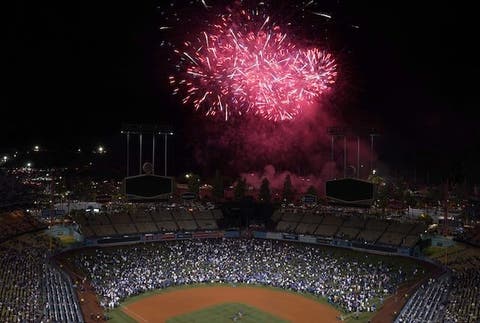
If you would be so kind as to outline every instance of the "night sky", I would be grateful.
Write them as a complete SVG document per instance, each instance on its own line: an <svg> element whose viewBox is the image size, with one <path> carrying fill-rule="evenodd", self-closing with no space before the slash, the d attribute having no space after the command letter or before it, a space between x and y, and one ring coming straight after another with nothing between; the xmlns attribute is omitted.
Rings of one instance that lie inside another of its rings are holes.
<svg viewBox="0 0 480 323"><path fill-rule="evenodd" d="M8 27L4 45L6 74L6 99L2 105L0 148L25 147L35 144L57 148L120 141L119 132L123 122L143 122L172 125L176 130L175 142L177 159L188 158L189 152L185 128L192 126L191 111L179 105L168 87L159 44L165 36L159 30L158 3L154 1L58 1L38 2L17 0L8 13ZM476 56L473 48L478 37L474 32L473 8L466 7L459 1L433 1L429 2L407 1L338 1L324 1L325 11L333 14L335 22L328 26L326 33L331 47L348 72L344 76L351 94L344 106L338 107L346 121L357 126L375 126L383 129L380 158L394 168L423 170L428 168L446 173L469 173L480 159L479 150L478 93L474 98ZM349 28L350 24L359 25L359 29Z"/></svg>

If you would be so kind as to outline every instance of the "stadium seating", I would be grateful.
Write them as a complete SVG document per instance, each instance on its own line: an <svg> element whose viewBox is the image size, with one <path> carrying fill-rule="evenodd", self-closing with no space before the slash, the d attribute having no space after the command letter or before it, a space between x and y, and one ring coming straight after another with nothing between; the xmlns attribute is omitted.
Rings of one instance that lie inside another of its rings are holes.
<svg viewBox="0 0 480 323"><path fill-rule="evenodd" d="M393 222L388 226L387 231L392 232L400 233L400 234L404 235L404 236L409 234L409 232L413 229L415 225L411 223L405 223L397 222Z"/></svg>
<svg viewBox="0 0 480 323"><path fill-rule="evenodd" d="M401 245L403 241L404 235L403 233L391 232L386 232L379 238L378 243L394 246L399 246Z"/></svg>
<svg viewBox="0 0 480 323"><path fill-rule="evenodd" d="M338 216L327 214L324 218L322 222L323 225L331 225L339 227L343 222L343 218L342 218Z"/></svg>
<svg viewBox="0 0 480 323"><path fill-rule="evenodd" d="M214 230L218 229L218 227L216 221L212 219L208 220L197 220L197 222L199 229L206 230Z"/></svg>
<svg viewBox="0 0 480 323"><path fill-rule="evenodd" d="M173 216L176 221L189 220L193 220L193 218L192 214L188 210L178 208L180 209L174 209L172 212Z"/></svg>
<svg viewBox="0 0 480 323"><path fill-rule="evenodd" d="M322 224L318 226L314 233L316 235L322 236L325 237L331 237L335 235L338 230L339 227L335 225L326 225Z"/></svg>
<svg viewBox="0 0 480 323"><path fill-rule="evenodd" d="M281 221L277 224L277 231L284 232L293 232L298 224L297 222L293 222Z"/></svg>
<svg viewBox="0 0 480 323"><path fill-rule="evenodd" d="M275 230L281 232L294 232L300 234L309 234L316 235L327 238L334 238L381 245L383 247L405 247L410 248L416 245L420 238L419 234L424 231L426 227L422 224L392 221L371 217L364 213L359 213L349 209L321 207L316 209L310 209L306 210L293 208L276 210L272 216L272 220L276 222Z"/></svg>
<svg viewBox="0 0 480 323"><path fill-rule="evenodd" d="M108 225L95 225L89 226L91 227L86 226L87 230L85 233L85 231L82 233L86 234L88 231L88 229L90 229L92 233L93 232L95 236L108 236L117 234L119 232L110 224L106 224Z"/></svg>
<svg viewBox="0 0 480 323"><path fill-rule="evenodd" d="M313 223L301 223L299 224L298 224L295 230L296 233L303 234L314 234L315 231L318 225Z"/></svg>
<svg viewBox="0 0 480 323"><path fill-rule="evenodd" d="M295 222L299 222L303 217L303 213L291 210L283 212L282 221Z"/></svg>
<svg viewBox="0 0 480 323"><path fill-rule="evenodd" d="M198 229L196 222L195 222L192 217L192 220L183 220L177 221L178 226L180 230L189 231L193 231Z"/></svg>
<svg viewBox="0 0 480 323"><path fill-rule="evenodd" d="M357 237L357 240L364 241L371 243L374 243L379 239L383 232L379 231L375 231L365 230L359 233Z"/></svg>
<svg viewBox="0 0 480 323"><path fill-rule="evenodd" d="M157 232L159 231L157 226L152 222L144 222L146 223L140 222L136 222L135 225L138 230L139 233L152 233Z"/></svg>
<svg viewBox="0 0 480 323"><path fill-rule="evenodd" d="M202 210L195 212L195 214L194 215L197 220L209 220L213 219L213 215L211 211L209 210Z"/></svg>
<svg viewBox="0 0 480 323"><path fill-rule="evenodd" d="M59 270L55 265L51 264L45 254L47 242L42 243L38 238L32 238L30 243L27 239L15 241L9 240L8 246L0 246L0 295L0 322L53 322L84 323L75 292L69 277ZM9 247L14 244L15 248Z"/></svg>
<svg viewBox="0 0 480 323"><path fill-rule="evenodd" d="M404 237L403 241L401 245L401 246L406 247L411 247L415 246L420 239L421 238L417 235L407 235L409 236Z"/></svg>
<svg viewBox="0 0 480 323"><path fill-rule="evenodd" d="M308 223L317 224L321 223L324 219L324 217L317 213L307 212L303 218L302 221L304 223Z"/></svg>
<svg viewBox="0 0 480 323"><path fill-rule="evenodd" d="M187 231L204 230L218 230L217 219L221 219L223 216L220 210L216 209L211 210L205 208L200 205L193 205L188 209L181 207L177 207L173 208L160 206L153 208L145 206L137 206L132 210L120 212L116 211L108 213L94 214L88 214L80 212L72 216L73 220L80 225L80 230L86 237L98 237L120 235L129 235L143 233L168 232L175 232L179 230Z"/></svg>
<svg viewBox="0 0 480 323"><path fill-rule="evenodd" d="M366 230L371 231L378 231L382 232L385 231L389 224L385 221L377 219L369 219L366 224Z"/></svg>
<svg viewBox="0 0 480 323"><path fill-rule="evenodd" d="M31 216L20 211L11 212L0 214L0 242L7 240L15 236L30 232L39 230L46 227L46 224L40 222L36 219Z"/></svg>
<svg viewBox="0 0 480 323"><path fill-rule="evenodd" d="M216 209L212 210L212 212L215 220L216 219L221 219L223 218L223 214L221 210L217 209Z"/></svg>
<svg viewBox="0 0 480 323"><path fill-rule="evenodd" d="M398 317L396 318L395 323L406 322L410 323L437 322L442 322L442 319L445 309L443 305L446 301L448 297L450 279L449 275L444 275L438 279L432 278L425 284L420 287L409 300L402 310Z"/></svg>
<svg viewBox="0 0 480 323"><path fill-rule="evenodd" d="M173 220L173 218L171 212L168 210L157 210L159 211L155 211L152 213L152 217L154 221L154 222L165 221L169 221Z"/></svg>
<svg viewBox="0 0 480 323"><path fill-rule="evenodd" d="M340 227L338 231L336 233L336 237L349 240L355 240L358 235L360 231L360 229L359 228L347 227Z"/></svg>
<svg viewBox="0 0 480 323"><path fill-rule="evenodd" d="M160 221L162 222L157 222L156 224L160 231L165 231L174 232L179 230L178 225L173 221Z"/></svg>
<svg viewBox="0 0 480 323"><path fill-rule="evenodd" d="M83 322L80 308L69 276L52 265L48 266L45 266L45 284L44 284L46 300L45 311L47 317L54 318L54 322L66 322L70 323Z"/></svg>

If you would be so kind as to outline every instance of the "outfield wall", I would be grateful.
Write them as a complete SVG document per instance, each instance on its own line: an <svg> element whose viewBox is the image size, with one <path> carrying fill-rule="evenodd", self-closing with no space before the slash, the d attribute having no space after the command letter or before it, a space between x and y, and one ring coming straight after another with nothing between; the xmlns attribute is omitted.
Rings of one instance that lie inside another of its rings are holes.
<svg viewBox="0 0 480 323"><path fill-rule="evenodd" d="M295 242L346 248L375 253L393 255L411 256L418 257L418 248L397 247L393 246L379 245L346 240L308 235L274 232L253 231L253 237L259 239L266 239ZM226 238L240 238L242 233L238 230L230 230L228 231L210 231L194 232L162 233L143 234L116 236L111 237L91 238L85 240L85 246L96 246L100 247L107 246L115 246L141 243L176 240Z"/></svg>

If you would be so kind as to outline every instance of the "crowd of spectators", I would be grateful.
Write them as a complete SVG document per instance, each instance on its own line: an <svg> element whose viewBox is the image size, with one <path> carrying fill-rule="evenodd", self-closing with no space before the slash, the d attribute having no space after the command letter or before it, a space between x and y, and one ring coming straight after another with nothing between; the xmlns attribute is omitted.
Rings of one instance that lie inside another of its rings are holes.
<svg viewBox="0 0 480 323"><path fill-rule="evenodd" d="M407 323L442 322L445 311L445 306L448 296L450 284L450 276L446 274L439 278L430 278L427 282L420 286L408 301L395 321L397 323Z"/></svg>
<svg viewBox="0 0 480 323"><path fill-rule="evenodd" d="M378 305L387 296L395 292L398 285L409 279L415 279L419 273L418 267L410 266L401 267L378 256L342 251L310 245L294 244L270 240L244 239L217 239L213 240L184 240L116 248L88 250L73 256L74 265L82 269L90 280L101 300L101 305L105 307L115 307L127 297L155 289L160 289L176 285L204 283L253 284L267 285L300 292L308 293L325 298L332 304L348 312L364 312L375 311Z"/></svg>
<svg viewBox="0 0 480 323"><path fill-rule="evenodd" d="M450 255L448 259L443 259L443 256L436 261L443 260L442 264L448 269L448 272L440 277L433 277L416 291L402 310L396 322L431 322L460 323L475 323L480 321L480 273L478 269L480 266L480 253L478 249L465 245L458 246L458 250L455 255Z"/></svg>
<svg viewBox="0 0 480 323"><path fill-rule="evenodd" d="M43 323L52 322L80 323L84 321L69 277L50 262L48 255L48 247L50 243L41 237L36 235L10 240L0 245L0 322L22 323L27 322L39 322Z"/></svg>
<svg viewBox="0 0 480 323"><path fill-rule="evenodd" d="M479 273L480 260L478 257L476 266L465 269L454 273L452 278L451 289L446 310L445 318L445 322L457 322L474 323L480 321L480 271Z"/></svg>

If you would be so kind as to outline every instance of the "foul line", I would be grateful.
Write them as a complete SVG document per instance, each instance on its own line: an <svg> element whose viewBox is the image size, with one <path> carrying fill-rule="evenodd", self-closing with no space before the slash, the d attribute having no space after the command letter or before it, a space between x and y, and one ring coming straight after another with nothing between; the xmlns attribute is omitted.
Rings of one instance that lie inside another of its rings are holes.
<svg viewBox="0 0 480 323"><path fill-rule="evenodd" d="M150 322L144 318L140 315L129 309L125 306L121 306L122 309L136 318L139 319L144 322Z"/></svg>

